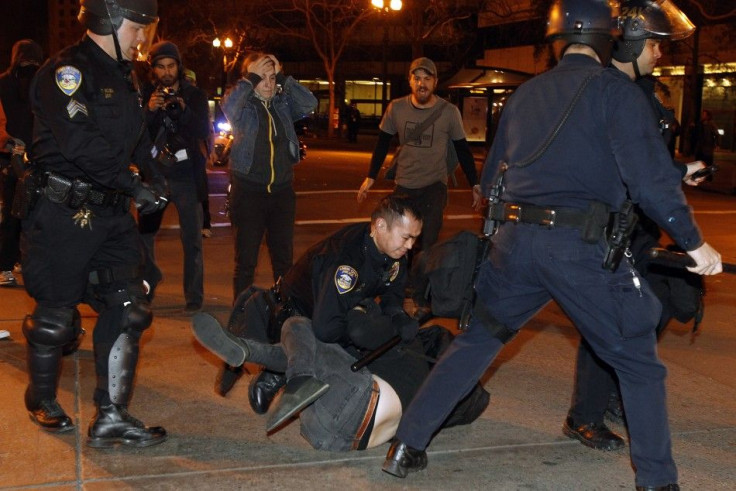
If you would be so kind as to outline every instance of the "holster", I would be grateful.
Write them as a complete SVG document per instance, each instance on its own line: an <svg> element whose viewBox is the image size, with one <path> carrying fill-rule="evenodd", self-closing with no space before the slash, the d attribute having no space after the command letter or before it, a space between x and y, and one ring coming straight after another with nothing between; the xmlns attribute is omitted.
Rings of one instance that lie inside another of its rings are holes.
<svg viewBox="0 0 736 491"><path fill-rule="evenodd" d="M267 337L271 343L276 343L280 341L280 335L283 324L289 317L297 314L292 302L287 299L282 297L281 288L280 277L275 285L264 293L264 297L269 308L270 316L267 331Z"/></svg>
<svg viewBox="0 0 736 491"><path fill-rule="evenodd" d="M613 272L616 271L627 250L631 242L631 237L638 219L632 202L627 199L622 206L619 212L611 214L607 230L607 249L603 264L603 268Z"/></svg>
<svg viewBox="0 0 736 491"><path fill-rule="evenodd" d="M43 191L42 174L36 170L27 170L17 182L13 201L12 205L11 214L15 217L21 220L26 219L35 206Z"/></svg>

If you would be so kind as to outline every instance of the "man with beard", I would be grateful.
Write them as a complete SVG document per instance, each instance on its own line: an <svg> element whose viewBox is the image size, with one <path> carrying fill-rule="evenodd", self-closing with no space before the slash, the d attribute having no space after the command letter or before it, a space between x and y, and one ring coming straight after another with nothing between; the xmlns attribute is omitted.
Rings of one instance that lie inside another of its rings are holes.
<svg viewBox="0 0 736 491"><path fill-rule="evenodd" d="M12 270L20 258L20 220L12 216L11 211L17 180L16 173L11 165L11 155L22 156L31 139L33 119L29 98L29 87L32 78L43 60L42 48L33 40L24 39L15 43L12 49L11 64L8 70L0 76L0 179L2 183L2 215L0 219L0 286L15 286L17 282Z"/></svg>
<svg viewBox="0 0 736 491"><path fill-rule="evenodd" d="M207 138L209 134L209 117L207 99L204 92L184 79L180 51L173 42L163 41L152 46L149 58L153 76L153 83L144 88L143 94L146 107L146 123L157 154L158 169L166 177L171 199L177 210L184 256L184 267L183 282L185 301L185 313L191 313L201 310L203 299L203 260L201 226L203 218L202 202L207 195L205 172ZM139 217L139 227L146 254L145 277L151 288L150 299L162 275L155 261L154 238L160 228L163 211Z"/></svg>
<svg viewBox="0 0 736 491"><path fill-rule="evenodd" d="M453 146L461 166L473 190L473 206L477 207L481 201L480 190L473 157L466 139L459 110L434 94L438 82L436 65L429 58L421 57L412 61L409 72L409 81L412 91L411 95L394 100L389 105L380 124L379 138L373 153L368 174L358 192L357 199L359 203L365 199L377 176L386 156L393 136L398 134L400 147L394 159L396 166L394 193L408 196L424 217L419 249L424 251L437 241L443 221L443 211L447 203L448 157L448 144Z"/></svg>

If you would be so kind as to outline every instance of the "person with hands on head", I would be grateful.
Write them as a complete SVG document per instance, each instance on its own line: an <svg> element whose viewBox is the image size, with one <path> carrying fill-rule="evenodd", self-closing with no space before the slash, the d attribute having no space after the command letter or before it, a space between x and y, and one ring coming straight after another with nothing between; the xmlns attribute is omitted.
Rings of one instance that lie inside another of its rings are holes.
<svg viewBox="0 0 736 491"><path fill-rule="evenodd" d="M232 128L232 139L229 165L231 184L229 207L233 233L235 264L233 278L233 299L253 285L261 242L265 238L271 261L274 282L286 273L293 264L293 245L296 199L293 187L293 167L300 161L299 142L293 122L305 117L317 107L317 101L313 94L292 77L284 74L279 60L272 54L252 52L242 62L243 77L223 96L222 109ZM224 397L243 372L225 366L218 376L216 391Z"/></svg>
<svg viewBox="0 0 736 491"><path fill-rule="evenodd" d="M168 436L163 427L148 427L128 412L138 360L140 338L153 321L141 272L142 259L136 222L129 209L133 198L140 214L161 210L167 201L131 170L131 162L143 167L150 162L152 145L144 129L144 116L132 61L152 34L158 19L156 0L81 0L78 19L88 29L80 42L59 52L39 69L31 84L30 97L34 117L31 170L22 181L25 195L38 195L35 201L23 203L13 212L23 217L23 272L27 291L36 303L34 311L23 320L23 332L28 342L29 385L24 396L31 420L46 431L60 433L74 430L74 424L56 399L63 347L71 341L82 324L77 306L84 301L98 313L93 335L96 382L93 399L97 410L87 431L87 445L99 448L121 445L145 447L162 443Z"/></svg>

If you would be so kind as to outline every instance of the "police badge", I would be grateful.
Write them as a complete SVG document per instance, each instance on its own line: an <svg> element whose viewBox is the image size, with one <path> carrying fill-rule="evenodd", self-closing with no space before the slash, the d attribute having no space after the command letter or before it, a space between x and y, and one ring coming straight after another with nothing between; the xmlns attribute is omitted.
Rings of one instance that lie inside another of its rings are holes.
<svg viewBox="0 0 736 491"><path fill-rule="evenodd" d="M389 271L389 282L393 282L396 278L398 276L400 267L400 263L399 261L395 261L392 265Z"/></svg>
<svg viewBox="0 0 736 491"><path fill-rule="evenodd" d="M334 281L339 294L345 294L352 290L356 285L358 277L358 272L353 267L346 265L342 265L337 268L335 274Z"/></svg>
<svg viewBox="0 0 736 491"><path fill-rule="evenodd" d="M80 70L73 66L69 65L65 65L56 69L55 76L55 80L58 87L65 95L70 96L74 94L82 84L82 74Z"/></svg>

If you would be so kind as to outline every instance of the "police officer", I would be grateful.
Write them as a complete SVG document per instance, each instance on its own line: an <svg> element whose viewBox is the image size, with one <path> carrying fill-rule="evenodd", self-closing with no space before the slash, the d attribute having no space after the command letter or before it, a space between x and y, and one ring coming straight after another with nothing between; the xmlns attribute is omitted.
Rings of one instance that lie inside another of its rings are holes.
<svg viewBox="0 0 736 491"><path fill-rule="evenodd" d="M654 81L646 77L652 73L661 54L660 45L665 39L680 40L694 33L695 27L681 11L669 1L639 0L622 1L620 23L623 36L614 44L612 65L625 74L640 87L645 94L654 112L663 140L667 145L674 135L669 131L675 116L661 104L654 90ZM568 416L563 425L563 432L571 438L577 439L587 446L601 450L613 450L625 446L624 439L610 430L604 422L604 415L608 407L613 417L622 415L614 371L595 356L586 342L582 341L579 347L576 365L576 383ZM643 276L648 277L647 250L659 246L660 230L653 221L639 212L639 220L633 235L631 248L637 271ZM654 288L664 307L657 328L658 334L672 317L673 312L665 295ZM677 164L684 179L705 165L696 161L687 165Z"/></svg>
<svg viewBox="0 0 736 491"><path fill-rule="evenodd" d="M499 222L488 260L482 264L476 284L477 300L469 327L454 340L402 417L395 442L390 449L382 469L400 478L427 465L426 446L456 401L469 391L501 349L535 313L553 298L571 319L598 357L617 370L631 437L631 459L636 469L636 489L678 489L676 467L672 457L665 397L665 368L656 356L655 329L661 308L650 288L625 259L615 269L606 258L618 241L604 233L609 211L625 211L627 193L697 262L690 271L714 275L722 270L720 255L702 239L680 187L680 174L674 167L643 94L622 72L603 68L609 61L614 35L610 2L603 0L557 0L551 8L546 38L557 42L563 56L556 68L520 86L508 102L481 177L484 193L492 198L488 217Z"/></svg>
<svg viewBox="0 0 736 491"><path fill-rule="evenodd" d="M421 216L410 200L392 195L384 198L373 212L370 224L362 223L345 227L314 246L304 254L284 278L281 291L286 307L292 315L284 323L279 346L258 342L266 337L254 331L254 325L244 326L239 339L225 333L213 317L200 313L193 319L193 329L199 341L232 366L240 366L246 361L263 364L267 369L285 373L286 377L266 371L254 379L250 393L251 405L256 413L265 413L275 394L286 381L286 387L267 424L268 431L278 428L293 415L309 405L302 415L302 433L316 449L343 450L366 448L392 438L402 408L407 406L430 369L424 355L429 350L435 357L444 337L450 336L439 327L424 329L418 338L418 323L403 310L403 294L406 277L406 256L421 232ZM475 419L488 404L489 395L476 383L476 390L451 418L451 424L466 424ZM366 370L352 372L349 367L354 361L398 335L403 342L401 348L392 349L366 366ZM372 390L379 405L387 404L385 411L369 426L375 407L370 405ZM393 424L383 419L392 413ZM274 383L273 376L280 376L280 383Z"/></svg>
<svg viewBox="0 0 736 491"><path fill-rule="evenodd" d="M144 131L142 107L131 63L147 32L158 21L156 0L80 0L79 20L88 30L80 42L65 49L39 69L30 90L35 121L32 154L36 167L34 178L23 180L26 187L38 186L42 191L23 223L24 242L23 267L26 288L37 304L32 314L25 318L22 329L28 342L28 366L30 382L24 399L32 420L50 433L72 431L73 423L56 400L62 346L69 341L79 320L75 307L81 302L89 303L99 314L93 336L94 356L97 381L94 397L97 412L89 427L87 445L106 448L119 443L141 448L163 442L168 435L162 427L147 427L127 412L139 352L139 339L153 319L146 299L140 268L142 260L135 221L128 208L132 197L140 213L159 211L166 201L129 169L131 162L146 163L150 157L151 144Z"/></svg>

